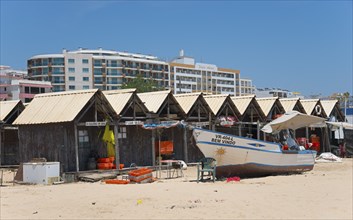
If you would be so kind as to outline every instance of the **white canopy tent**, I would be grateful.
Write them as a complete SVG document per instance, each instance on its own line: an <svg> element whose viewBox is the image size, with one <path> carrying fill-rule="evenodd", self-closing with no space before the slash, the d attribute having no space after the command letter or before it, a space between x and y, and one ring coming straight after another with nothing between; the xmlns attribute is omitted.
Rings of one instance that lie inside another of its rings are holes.
<svg viewBox="0 0 353 220"><path fill-rule="evenodd" d="M297 111L293 111L286 113L280 117L265 125L261 130L266 133L279 132L280 130L287 129L293 129L293 130L304 127L311 127L309 126L317 127L321 127L325 126L325 118L304 114Z"/></svg>

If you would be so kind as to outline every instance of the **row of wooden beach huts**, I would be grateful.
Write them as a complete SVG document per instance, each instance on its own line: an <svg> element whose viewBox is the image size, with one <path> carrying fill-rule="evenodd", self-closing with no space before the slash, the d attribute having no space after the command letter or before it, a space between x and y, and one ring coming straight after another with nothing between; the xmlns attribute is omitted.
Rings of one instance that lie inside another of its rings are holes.
<svg viewBox="0 0 353 220"><path fill-rule="evenodd" d="M117 164L148 166L156 164L158 154L156 146L163 141L167 141L173 144L173 157L188 162L196 162L203 156L193 142L191 126L204 127L222 132L262 139L266 139L266 135L259 130L262 126L280 115L292 110L325 118L332 118L336 121L344 121L344 117L337 100L329 100L288 98L280 99L276 97L258 98L253 95L249 96L234 97L227 95L209 95L200 93L182 94L175 95L170 91L163 91L143 93L137 93L135 89L104 91L94 89L87 90L39 94L28 104L24 104L20 101L0 101L0 148L1 152L0 165L13 165L29 161L33 158L45 158L49 161L59 161L61 165L61 171L66 172L87 170L90 157L105 157L108 151L102 137L107 123L114 132L116 157ZM307 137L314 133L323 137L322 132L316 128L299 132L297 136Z"/></svg>

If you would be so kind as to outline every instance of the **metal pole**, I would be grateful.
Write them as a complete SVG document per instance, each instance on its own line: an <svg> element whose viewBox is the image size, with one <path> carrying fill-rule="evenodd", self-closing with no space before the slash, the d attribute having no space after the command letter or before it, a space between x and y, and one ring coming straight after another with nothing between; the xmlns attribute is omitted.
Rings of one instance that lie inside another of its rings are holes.
<svg viewBox="0 0 353 220"><path fill-rule="evenodd" d="M346 114L347 114L346 109L347 111L347 99L345 96L345 105L344 109L345 107L345 113L344 120L346 123L347 119Z"/></svg>

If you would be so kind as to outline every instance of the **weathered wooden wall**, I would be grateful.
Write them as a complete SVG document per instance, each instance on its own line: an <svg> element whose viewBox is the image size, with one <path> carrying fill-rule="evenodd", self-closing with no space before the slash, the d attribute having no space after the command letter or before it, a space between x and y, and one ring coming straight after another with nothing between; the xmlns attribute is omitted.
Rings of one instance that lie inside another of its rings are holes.
<svg viewBox="0 0 353 220"><path fill-rule="evenodd" d="M19 163L19 145L18 134L18 130L9 129L5 129L1 131L1 157L1 165L18 165Z"/></svg>
<svg viewBox="0 0 353 220"><path fill-rule="evenodd" d="M195 162L199 162L201 158L205 157L204 156L203 154L198 147L197 148L196 142L193 136L193 131L188 129L187 130L187 140L188 158L188 162L190 163Z"/></svg>
<svg viewBox="0 0 353 220"><path fill-rule="evenodd" d="M73 123L60 123L56 124L28 125L23 125L19 126L19 146L20 162L28 162L33 158L43 157L47 159L47 161L59 161L61 164L61 169L63 172L76 171L76 162L75 139L74 127ZM88 159L92 156L92 152L96 152L101 157L106 157L106 148L103 144L101 137L104 131L104 127L91 127L79 126L77 131L84 130L88 130L89 142L85 143L79 143L79 170L87 170Z"/></svg>
<svg viewBox="0 0 353 220"><path fill-rule="evenodd" d="M74 134L73 127L68 124L49 124L45 125L23 125L19 126L19 142L20 162L29 162L33 158L38 158L42 157L47 159L47 161L59 161L61 164L61 168L67 171L73 171L75 168L75 154L73 134Z"/></svg>

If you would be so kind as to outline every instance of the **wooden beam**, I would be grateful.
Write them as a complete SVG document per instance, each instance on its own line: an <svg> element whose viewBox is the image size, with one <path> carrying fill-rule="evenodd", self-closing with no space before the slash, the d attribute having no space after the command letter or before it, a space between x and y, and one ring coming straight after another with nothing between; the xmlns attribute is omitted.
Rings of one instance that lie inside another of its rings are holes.
<svg viewBox="0 0 353 220"><path fill-rule="evenodd" d="M74 130L75 142L75 146L76 162L76 170L78 173L79 169L79 158L78 153L79 155L78 144L78 134L76 120L74 123Z"/></svg>
<svg viewBox="0 0 353 220"><path fill-rule="evenodd" d="M115 147L115 155L116 169L120 170L120 156L119 151L118 136L118 125L116 122L114 125L114 131Z"/></svg>

